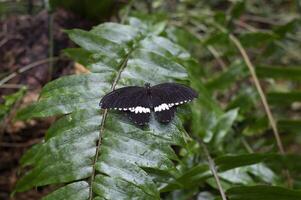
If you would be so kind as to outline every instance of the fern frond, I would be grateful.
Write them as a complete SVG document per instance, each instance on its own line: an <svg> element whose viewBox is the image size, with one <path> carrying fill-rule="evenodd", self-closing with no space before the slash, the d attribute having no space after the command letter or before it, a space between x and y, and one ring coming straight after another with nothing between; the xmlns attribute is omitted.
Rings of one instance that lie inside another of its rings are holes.
<svg viewBox="0 0 301 200"><path fill-rule="evenodd" d="M166 127L151 120L148 128L142 129L133 125L118 115L106 111L101 113L98 105L99 101L104 94L118 87L130 85L143 85L145 81L154 84L175 80L185 80L187 76L185 68L176 60L189 58L189 54L177 45L167 39L145 29L140 30L130 25L123 25L115 23L105 23L94 28L90 31L76 30L67 31L71 39L82 48L66 50L68 54L83 64L91 71L87 74L66 76L47 84L41 93L39 101L19 112L18 117L22 119L63 115L60 119L55 122L47 132L44 142L33 148L23 157L22 162L23 166L32 166L31 170L20 179L16 188L17 193L34 187L55 184L63 184L61 188L48 195L45 199L134 199L160 199L158 187L160 183L155 180L149 169L166 174L172 177L178 173L173 162L178 159L170 145L183 145L181 123L177 119Z"/></svg>

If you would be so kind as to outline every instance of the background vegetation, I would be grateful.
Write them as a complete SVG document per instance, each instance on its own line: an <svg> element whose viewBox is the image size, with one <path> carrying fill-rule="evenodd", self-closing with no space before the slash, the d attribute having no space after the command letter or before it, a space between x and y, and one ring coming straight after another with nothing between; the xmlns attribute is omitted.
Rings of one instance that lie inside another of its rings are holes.
<svg viewBox="0 0 301 200"><path fill-rule="evenodd" d="M301 181L300 133L301 123L300 108L301 52L300 1L225 0L203 1L190 0L176 1L100 1L53 1L48 4L39 1L17 2L3 1L0 5L2 20L2 31L0 41L2 56L0 84L3 96L0 113L1 127L0 143L1 153L5 159L1 163L1 197L8 199L11 192L14 199L118 199L165 199L184 200L188 199L211 200L215 199L246 200L301 200ZM152 120L148 127L142 129L135 126L122 116L116 113L99 110L98 103L102 96L115 88L130 85L142 85L146 81L154 84L170 81L176 81L192 86L199 94L199 98L194 102L178 109L176 120L165 127ZM12 22L20 21L28 11L34 17L21 27ZM14 155L18 152L13 161L7 159ZM39 92L39 101L33 101ZM27 148L25 155L19 160L20 156ZM16 12L20 18L14 19ZM38 40L40 46L35 46Z"/></svg>

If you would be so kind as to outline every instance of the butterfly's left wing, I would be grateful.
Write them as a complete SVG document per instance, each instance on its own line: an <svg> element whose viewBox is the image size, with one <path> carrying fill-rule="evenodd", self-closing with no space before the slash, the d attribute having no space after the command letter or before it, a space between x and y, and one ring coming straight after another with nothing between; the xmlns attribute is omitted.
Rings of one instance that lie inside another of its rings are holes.
<svg viewBox="0 0 301 200"><path fill-rule="evenodd" d="M158 111L160 112L155 112L155 116L156 120L162 123L169 123L174 117L176 109L176 107L171 107L169 108L164 110Z"/></svg>

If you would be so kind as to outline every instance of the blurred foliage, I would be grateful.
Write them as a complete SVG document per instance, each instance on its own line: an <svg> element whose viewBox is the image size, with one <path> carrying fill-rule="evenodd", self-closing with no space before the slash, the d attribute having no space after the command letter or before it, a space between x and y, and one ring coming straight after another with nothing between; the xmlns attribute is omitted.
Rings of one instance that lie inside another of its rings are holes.
<svg viewBox="0 0 301 200"><path fill-rule="evenodd" d="M7 116L12 109L15 104L20 100L21 100L24 95L25 95L27 88L24 86L16 92L9 95L4 96L2 97L4 101L1 105L0 103L0 122Z"/></svg>
<svg viewBox="0 0 301 200"><path fill-rule="evenodd" d="M20 0L22 1L16 0L4 0L0 1L0 19L4 19L9 16L15 15L30 14L35 14L42 10L44 7L44 1L40 1L33 3L33 1L25 0Z"/></svg>
<svg viewBox="0 0 301 200"><path fill-rule="evenodd" d="M49 0L50 8L51 9L53 10L59 7L72 11L77 14L92 20L106 20L117 12L126 2L122 3L123 2L117 2L110 0L101 0L103 1L95 0L63 0L65 1L57 0Z"/></svg>
<svg viewBox="0 0 301 200"><path fill-rule="evenodd" d="M138 46L167 57L187 70L189 84L199 92L199 98L189 106L179 109L178 116L184 125L185 132L180 128L185 137L185 144L175 143L174 151L177 155L173 163L174 167L169 173L154 166L145 166L141 169L157 188L152 183L150 188L155 199L160 192L161 199L173 200L198 199L221 199L217 184L210 171L206 157L200 144L195 138L202 138L215 161L223 189L230 200L250 200L266 199L295 200L301 199L301 173L300 169L301 119L300 112L301 38L300 1L287 1L283 0L269 1L256 0L250 1L237 0L227 1L222 0L206 1L193 0L171 1L157 0L153 1L134 1L126 6L120 13L121 21L144 32L144 37L152 37ZM70 37L84 49L72 49L65 52L95 72L111 71L100 68L111 66L117 59L106 60L108 53L97 54L93 51L103 51L104 49L96 45L103 42L107 39L121 42L120 35L132 37L131 33L121 29L105 30L96 28L97 36L93 35L93 41L86 33L79 31ZM90 97L81 86L78 91L63 90L69 95L78 95L77 97L69 96L71 102L78 101L76 105L62 105L49 109L53 104L52 100L59 104L63 100L57 96L62 90L55 87L65 86L63 82L56 81L45 87L44 98L34 106L34 112L29 108L20 112L19 118L42 117L57 114L65 114L92 106L82 103L83 98ZM242 55L230 38L230 35L236 36L247 52L259 78L278 126L287 155L280 155L271 129L259 96ZM163 61L143 54L140 58L141 63L126 76L131 76L131 80L123 79L123 85L138 84L146 80L155 83L163 72L152 78L140 76L142 71L147 70L151 74L156 68L148 63ZM122 176L117 176L120 183L118 192L123 191L126 197L120 199L144 199L137 193L128 193L124 180L130 181ZM76 185L72 183L55 192L53 198L81 188L87 189L87 185ZM112 55L122 53L119 48L109 48L111 41L103 44ZM35 183L31 182L32 186L49 184L54 182L35 179ZM32 150L23 158L30 164L39 164L28 158L36 151ZM118 182L108 182L113 189L110 194L114 194ZM183 77L173 74L173 80L183 81ZM126 45L137 44L137 39L125 44L125 50L128 50ZM111 144L111 149L105 146L106 151L113 153L115 146ZM51 148L51 142L45 142L42 148ZM93 87L88 84L88 89L99 90L101 86ZM104 173L109 177L116 177L115 173ZM27 187L23 178L21 191ZM137 183L141 188L146 189L146 185ZM105 185L100 178L95 181ZM104 188L96 193L101 196ZM154 39L162 36L164 40ZM110 128L115 126L109 121ZM85 180L86 176L82 176L80 180ZM113 199L106 195L105 199ZM288 186L289 181L292 185Z"/></svg>

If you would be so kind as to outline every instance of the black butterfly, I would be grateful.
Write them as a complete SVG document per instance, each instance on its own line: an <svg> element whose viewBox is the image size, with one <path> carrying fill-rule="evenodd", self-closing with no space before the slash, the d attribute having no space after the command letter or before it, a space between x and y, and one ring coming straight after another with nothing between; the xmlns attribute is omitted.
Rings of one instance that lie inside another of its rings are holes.
<svg viewBox="0 0 301 200"><path fill-rule="evenodd" d="M113 91L105 95L100 102L101 109L112 109L121 111L126 113L131 120L135 123L139 125L144 125L148 123L150 119L151 112L154 112L157 120L162 123L167 123L171 121L174 116L177 106L190 101L197 97L198 95L194 90L186 86L180 84L174 83L164 83L156 85L151 87L149 83L145 83L145 87L132 86L120 88Z"/></svg>

